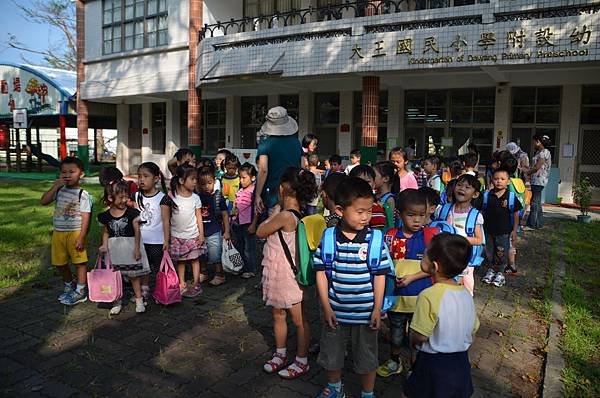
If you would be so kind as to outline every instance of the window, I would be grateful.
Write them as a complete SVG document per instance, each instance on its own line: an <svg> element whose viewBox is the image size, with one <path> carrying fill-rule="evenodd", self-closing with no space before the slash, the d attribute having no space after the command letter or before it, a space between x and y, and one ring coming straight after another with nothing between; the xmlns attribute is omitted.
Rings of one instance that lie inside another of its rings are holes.
<svg viewBox="0 0 600 398"><path fill-rule="evenodd" d="M244 0L244 17L255 18L253 17L268 16L279 13L283 13L295 10L302 9L300 0Z"/></svg>
<svg viewBox="0 0 600 398"><path fill-rule="evenodd" d="M533 155L532 138L535 134L549 135L552 144L547 148L551 153L553 163L558 162L556 150L560 119L561 87L514 87L512 93L512 117L511 140L517 142L521 148L531 156Z"/></svg>
<svg viewBox="0 0 600 398"><path fill-rule="evenodd" d="M331 93L315 93L314 133L318 136L319 142L319 152L323 154L334 154L338 152L337 135L339 120L339 92Z"/></svg>
<svg viewBox="0 0 600 398"><path fill-rule="evenodd" d="M203 100L202 102L201 119L201 127L202 147L205 154L215 154L220 149L226 146L225 140L226 138L226 99L224 98L217 99Z"/></svg>
<svg viewBox="0 0 600 398"><path fill-rule="evenodd" d="M103 53L108 54L137 49L166 45L168 41L167 6L166 0L103 0Z"/></svg>
<svg viewBox="0 0 600 398"><path fill-rule="evenodd" d="M260 130L265 120L268 110L268 103L267 96L259 96L255 97L242 97L241 102L242 113L241 118L242 125L241 132L241 142L242 148L256 148L257 144L256 139L256 132Z"/></svg>
<svg viewBox="0 0 600 398"><path fill-rule="evenodd" d="M288 115L294 119L298 122L299 120L299 95L280 95L280 103L282 107L286 108Z"/></svg>
<svg viewBox="0 0 600 398"><path fill-rule="evenodd" d="M152 152L156 154L161 154L165 153L166 137L166 103L161 102L159 103L153 103L151 107L152 128L151 145Z"/></svg>
<svg viewBox="0 0 600 398"><path fill-rule="evenodd" d="M582 91L581 119L581 124L600 124L600 85L595 85L593 86L583 86Z"/></svg>
<svg viewBox="0 0 600 398"><path fill-rule="evenodd" d="M387 128L388 106L388 91L380 91L379 96L378 126L377 151L378 159L385 159L385 157L387 146ZM354 128L353 147L358 149L361 145L362 129L362 91L354 92L353 118Z"/></svg>

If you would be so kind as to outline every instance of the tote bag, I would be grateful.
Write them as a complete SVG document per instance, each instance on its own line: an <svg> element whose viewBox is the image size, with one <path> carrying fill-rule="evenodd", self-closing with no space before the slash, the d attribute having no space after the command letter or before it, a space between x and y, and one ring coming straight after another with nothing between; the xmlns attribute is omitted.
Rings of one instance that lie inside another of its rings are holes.
<svg viewBox="0 0 600 398"><path fill-rule="evenodd" d="M120 299L123 293L121 272L113 267L110 260L110 256L107 254L98 256L95 267L91 271L87 272L87 277L89 293L89 299L94 302L113 302Z"/></svg>
<svg viewBox="0 0 600 398"><path fill-rule="evenodd" d="M223 241L221 260L224 271L235 274L238 273L243 269L244 263L243 259L241 255L234 246L231 241Z"/></svg>
<svg viewBox="0 0 600 398"><path fill-rule="evenodd" d="M153 293L153 298L159 303L166 305L182 302L182 298L180 290L179 279L176 271L174 267L170 256L168 252L164 251L160 267L156 277L155 289Z"/></svg>

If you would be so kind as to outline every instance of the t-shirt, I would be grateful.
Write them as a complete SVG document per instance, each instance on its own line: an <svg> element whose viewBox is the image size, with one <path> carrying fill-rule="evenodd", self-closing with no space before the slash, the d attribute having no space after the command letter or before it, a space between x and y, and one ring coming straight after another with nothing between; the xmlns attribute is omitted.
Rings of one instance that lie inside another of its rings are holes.
<svg viewBox="0 0 600 398"><path fill-rule="evenodd" d="M372 210L372 215L370 220L369 225L373 228L381 229L385 227L387 223L385 211L382 205L376 201L373 203Z"/></svg>
<svg viewBox="0 0 600 398"><path fill-rule="evenodd" d="M334 259L331 265L332 269L328 292L329 302L340 324L369 324L374 303L374 295L370 269L367 264L368 243L371 238L371 228L364 228L351 240L346 237L340 229L336 229L336 239ZM380 263L375 275L385 275L390 271L391 261L385 244L382 242ZM313 263L314 271L325 271L321 252L323 243L322 240L315 253Z"/></svg>
<svg viewBox="0 0 600 398"><path fill-rule="evenodd" d="M428 186L441 194L442 188L443 190L441 177L437 174L436 174L434 175L428 179L427 186Z"/></svg>
<svg viewBox="0 0 600 398"><path fill-rule="evenodd" d="M445 221L449 224L455 227L457 233L462 236L467 238L466 227L466 223L469 212L472 208L470 207L464 212L456 210L453 205ZM484 222L484 218L481 212L480 212L477 217L475 224L483 226ZM437 219L442 207L438 206L435 213L435 219Z"/></svg>
<svg viewBox="0 0 600 398"><path fill-rule="evenodd" d="M114 217L109 210L99 214L97 218L99 222L107 227L109 238L120 237L134 237L135 233L132 222L140 216L140 212L137 210L130 207L127 207L124 213L119 217Z"/></svg>
<svg viewBox="0 0 600 398"><path fill-rule="evenodd" d="M344 171L345 174L349 175L352 169L359 165L359 163L355 163L357 164L348 164Z"/></svg>
<svg viewBox="0 0 600 398"><path fill-rule="evenodd" d="M171 236L182 239L193 239L198 237L199 233L197 224L196 209L201 209L202 205L200 198L197 194L193 193L190 197L185 197L178 195L174 195L170 198L169 202L172 208L171 213ZM176 209L172 204L174 203L177 207Z"/></svg>
<svg viewBox="0 0 600 398"><path fill-rule="evenodd" d="M531 185L547 186L548 180L549 172L551 165L551 155L549 150L544 148L536 153L532 159L532 166L536 165L539 159L543 159L542 167L531 176Z"/></svg>
<svg viewBox="0 0 600 398"><path fill-rule="evenodd" d="M499 235L508 234L512 232L510 217L515 217L509 210L508 203L509 192L507 188L501 197L497 197L493 190L489 192L487 205L483 212L486 231L486 234ZM521 210L522 206L518 199L515 197L515 201L513 212L517 212Z"/></svg>
<svg viewBox="0 0 600 398"><path fill-rule="evenodd" d="M265 154L268 158L268 172L262 194L262 197L267 207L272 207L276 205L278 201L278 191L279 181L282 174L288 167L299 167L302 150L297 134L286 136L270 136L260 141L257 151L257 158Z"/></svg>
<svg viewBox="0 0 600 398"><path fill-rule="evenodd" d="M142 193L138 191L133 196L135 202L140 212L140 227L143 244L164 244L164 237L161 205L169 205L166 200L167 196L162 192L158 191L154 196L146 196Z"/></svg>
<svg viewBox="0 0 600 398"><path fill-rule="evenodd" d="M237 212L237 220L240 225L244 225L252 223L254 204L254 194L255 184L252 184L245 188L240 188L236 195L236 200L235 205Z"/></svg>
<svg viewBox="0 0 600 398"><path fill-rule="evenodd" d="M222 189L222 195L226 201L229 211L233 213L236 196L236 194L240 188L239 175L233 176L229 176L226 174L224 174L221 179Z"/></svg>
<svg viewBox="0 0 600 398"><path fill-rule="evenodd" d="M394 230L388 232L385 236L386 243L389 248L390 253L395 269L396 278L401 278L407 275L418 273L421 269L420 264L425 252L426 244L424 231L421 229L413 234L410 238L405 238L402 229L398 229L395 235L393 234ZM394 312L409 313L414 312L418 294L425 289L431 286L432 282L431 278L427 277L415 281L404 287L397 287L394 291L394 296L399 296L395 304L390 310Z"/></svg>
<svg viewBox="0 0 600 398"><path fill-rule="evenodd" d="M218 191L211 194L199 193L199 195L202 205L201 210L204 229L204 236L210 236L221 231L221 224L222 220L221 215L221 211L227 211L227 205L220 191Z"/></svg>
<svg viewBox="0 0 600 398"><path fill-rule="evenodd" d="M479 327L479 321L476 314L472 295L462 286L437 283L419 293L415 311L410 325L411 329L429 338L427 342L423 343L418 350L429 353L453 353L467 351L473 342L473 336Z"/></svg>
<svg viewBox="0 0 600 398"><path fill-rule="evenodd" d="M399 183L399 192L401 192L406 189L418 189L418 184L415 176L413 172L408 172L408 173L401 177L400 176Z"/></svg>
<svg viewBox="0 0 600 398"><path fill-rule="evenodd" d="M317 187L317 191L319 191L322 183L322 177L321 172L320 174L318 170L314 172L311 171L315 178L315 182ZM319 194L317 194L312 201L309 202L308 205L313 206L318 206Z"/></svg>
<svg viewBox="0 0 600 398"><path fill-rule="evenodd" d="M80 230L82 218L80 213L90 213L92 206L91 199L89 193L83 189L79 188L68 188L63 186L56 192L55 199L55 208L53 216L53 226L55 231L73 231Z"/></svg>

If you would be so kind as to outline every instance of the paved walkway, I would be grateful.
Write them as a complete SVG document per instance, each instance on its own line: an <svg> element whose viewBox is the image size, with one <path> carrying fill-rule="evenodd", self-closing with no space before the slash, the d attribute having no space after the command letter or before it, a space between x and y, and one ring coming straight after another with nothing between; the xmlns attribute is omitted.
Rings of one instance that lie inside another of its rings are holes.
<svg viewBox="0 0 600 398"><path fill-rule="evenodd" d="M1 292L0 301L0 395L8 397L41 397L111 396L184 397L314 397L325 382L325 375L312 358L310 374L298 380L288 381L261 372L262 363L270 356L273 342L270 312L263 305L260 292L253 286L257 281L246 281L233 277L219 288L207 288L201 298L166 308L152 304L146 314L136 315L132 304L127 305L119 316L109 318L107 310L89 302L70 308L57 304L57 282L50 286L39 286ZM513 396L535 396L539 393L546 336L546 326L532 306L542 293L550 263L551 244L544 239L543 232L534 232L519 249L519 275L510 279L504 288L498 289L477 283L475 298L481 321L481 327L471 351L476 397ZM397 397L405 376L397 376L386 380L378 379L376 389L379 397ZM347 373L344 378L348 396L359 397L360 388L358 376ZM381 357L387 356L388 348L381 341ZM313 331L319 330L314 319Z"/></svg>

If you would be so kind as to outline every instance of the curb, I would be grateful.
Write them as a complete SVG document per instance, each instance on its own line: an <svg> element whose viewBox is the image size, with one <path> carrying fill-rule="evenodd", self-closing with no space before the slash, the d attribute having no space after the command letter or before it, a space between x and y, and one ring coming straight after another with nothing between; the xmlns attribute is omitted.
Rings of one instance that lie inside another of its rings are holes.
<svg viewBox="0 0 600 398"><path fill-rule="evenodd" d="M553 398L564 397L564 387L562 377L562 372L565 366L564 358L559 347L564 316L563 302L561 293L561 289L565 275L565 269L563 245L563 241L559 240L559 256L555 267L552 291L552 320L550 324L548 338L548 353L546 359L542 393L542 397Z"/></svg>

